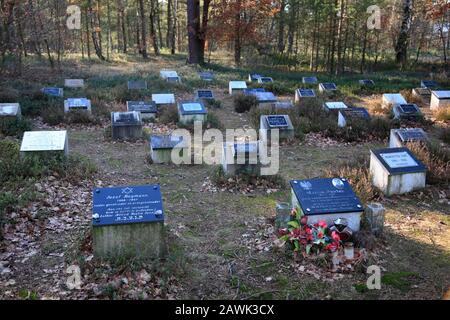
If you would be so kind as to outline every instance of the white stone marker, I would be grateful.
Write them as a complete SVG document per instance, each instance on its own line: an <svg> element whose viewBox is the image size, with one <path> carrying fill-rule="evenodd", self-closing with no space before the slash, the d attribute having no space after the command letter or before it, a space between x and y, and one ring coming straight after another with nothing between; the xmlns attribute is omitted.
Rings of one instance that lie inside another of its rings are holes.
<svg viewBox="0 0 450 320"><path fill-rule="evenodd" d="M79 88L84 87L84 80L82 79L65 79L65 87L72 88Z"/></svg>
<svg viewBox="0 0 450 320"><path fill-rule="evenodd" d="M371 150L370 167L370 171L373 185L380 189L385 195L390 196L396 194L401 194L424 188L426 184L426 168L423 163L419 160L406 148L385 148L387 149Z"/></svg>
<svg viewBox="0 0 450 320"><path fill-rule="evenodd" d="M450 90L448 91L433 91L431 92L431 96L430 109L434 111L439 109L441 108L445 108L450 107Z"/></svg>
<svg viewBox="0 0 450 320"><path fill-rule="evenodd" d="M20 104L18 103L0 103L0 117L15 117L20 119L21 117L21 111Z"/></svg>
<svg viewBox="0 0 450 320"><path fill-rule="evenodd" d="M169 82L181 82L181 78L179 76L176 71L172 70L161 70L160 73L160 77Z"/></svg>
<svg viewBox="0 0 450 320"><path fill-rule="evenodd" d="M383 94L382 99L382 107L384 108L388 108L397 104L407 104L407 102L406 100L401 94L397 93L395 94Z"/></svg>
<svg viewBox="0 0 450 320"><path fill-rule="evenodd" d="M67 131L29 131L25 132L22 141L20 151L22 157L26 154L36 152L61 152L67 155L69 151L68 144L68 138Z"/></svg>
<svg viewBox="0 0 450 320"><path fill-rule="evenodd" d="M166 105L175 104L175 98L174 94L152 94L152 101L154 101L157 106L160 105Z"/></svg>
<svg viewBox="0 0 450 320"><path fill-rule="evenodd" d="M323 108L328 111L344 109L346 109L349 107L343 102L326 102L323 104Z"/></svg>
<svg viewBox="0 0 450 320"><path fill-rule="evenodd" d="M232 95L237 92L241 92L246 89L247 89L247 85L245 81L230 81L229 84L229 94Z"/></svg>

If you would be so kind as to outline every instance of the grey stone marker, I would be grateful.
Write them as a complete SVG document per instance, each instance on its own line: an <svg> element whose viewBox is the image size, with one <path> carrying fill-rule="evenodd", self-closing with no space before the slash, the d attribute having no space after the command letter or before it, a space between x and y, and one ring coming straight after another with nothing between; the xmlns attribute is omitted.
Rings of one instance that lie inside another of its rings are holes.
<svg viewBox="0 0 450 320"><path fill-rule="evenodd" d="M152 94L152 101L154 101L157 106L162 106L175 104L175 98L174 94L166 93L160 93L156 94Z"/></svg>
<svg viewBox="0 0 450 320"><path fill-rule="evenodd" d="M247 89L247 85L245 81L230 81L229 84L229 94L232 95L236 93L240 93L246 89Z"/></svg>
<svg viewBox="0 0 450 320"><path fill-rule="evenodd" d="M407 102L404 97L400 94L399 93L396 93L392 94L383 94L382 99L382 107L385 108L389 108L397 104L407 104Z"/></svg>
<svg viewBox="0 0 450 320"><path fill-rule="evenodd" d="M96 188L93 192L92 226L94 256L105 259L152 259L165 257L167 252L164 223L165 219L161 193L159 185L145 185L141 186L131 186L108 188Z"/></svg>
<svg viewBox="0 0 450 320"><path fill-rule="evenodd" d="M130 112L111 112L112 130L112 139L123 139L125 140L130 139L138 139L142 137L142 123L141 116L140 112L134 111Z"/></svg>
<svg viewBox="0 0 450 320"><path fill-rule="evenodd" d="M148 88L147 83L146 81L142 80L132 80L127 82L128 90L145 90Z"/></svg>
<svg viewBox="0 0 450 320"><path fill-rule="evenodd" d="M376 236L380 236L383 233L385 217L385 208L379 203L369 203L365 209L364 214L364 222L370 232Z"/></svg>
<svg viewBox="0 0 450 320"><path fill-rule="evenodd" d="M335 92L337 91L337 87L335 83L320 83L319 86L319 91L323 93L324 92L329 92L327 93Z"/></svg>
<svg viewBox="0 0 450 320"><path fill-rule="evenodd" d="M276 129L279 130L279 137L280 141L290 140L294 138L294 128L292 123L288 115L261 115L260 120L260 128L261 140L266 143L269 143L271 140L271 131Z"/></svg>
<svg viewBox="0 0 450 320"><path fill-rule="evenodd" d="M80 88L84 87L84 80L82 79L65 79L65 87L72 88Z"/></svg>
<svg viewBox="0 0 450 320"><path fill-rule="evenodd" d="M157 111L157 107L154 101L127 101L126 106L127 104L127 111L136 111L141 113L141 118L144 119L154 119L156 116Z"/></svg>
<svg viewBox="0 0 450 320"><path fill-rule="evenodd" d="M420 110L417 105L413 104L397 104L399 105L394 105L393 110L394 117L395 119L399 119L412 120L413 121L418 119L422 117L422 114Z"/></svg>
<svg viewBox="0 0 450 320"><path fill-rule="evenodd" d="M315 98L316 96L315 91L312 89L304 88L300 88L295 91L295 100L294 100L296 103L303 99L308 98Z"/></svg>
<svg viewBox="0 0 450 320"><path fill-rule="evenodd" d="M229 142L223 142L222 163L222 167L226 175L232 176L241 174L256 175L260 175L261 167L259 159L259 147L260 142L256 141L246 142L240 141L235 143Z"/></svg>
<svg viewBox="0 0 450 320"><path fill-rule="evenodd" d="M181 158L189 149L182 136L166 135L152 135L150 139L150 155L153 162L158 164L167 163L172 163L172 153L175 152Z"/></svg>
<svg viewBox="0 0 450 320"><path fill-rule="evenodd" d="M405 147L406 142L425 142L429 140L425 132L420 128L402 128L400 129L391 129L390 133L389 146L391 148L398 148Z"/></svg>
<svg viewBox="0 0 450 320"><path fill-rule="evenodd" d="M396 194L403 194L426 187L426 168L423 163L414 156L408 148L387 148L385 149L371 150L370 163L370 170L373 185L382 191L385 195L390 196Z"/></svg>

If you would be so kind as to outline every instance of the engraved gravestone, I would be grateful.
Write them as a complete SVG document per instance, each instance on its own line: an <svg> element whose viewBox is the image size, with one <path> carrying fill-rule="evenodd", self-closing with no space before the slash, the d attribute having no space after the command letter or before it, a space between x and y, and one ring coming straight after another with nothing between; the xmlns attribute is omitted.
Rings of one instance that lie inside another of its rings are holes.
<svg viewBox="0 0 450 320"><path fill-rule="evenodd" d="M291 139L294 137L294 128L290 119L289 115L261 115L260 120L260 132L261 140L265 142L269 145L271 141L272 130L277 129L279 132L279 140L281 141Z"/></svg>
<svg viewBox="0 0 450 320"><path fill-rule="evenodd" d="M263 76L259 74L254 73L256 74L249 74L248 80L249 82L258 81L258 79L259 79Z"/></svg>
<svg viewBox="0 0 450 320"><path fill-rule="evenodd" d="M91 102L89 99L85 98L68 98L68 99L64 101L64 112L67 112L79 110L84 110L90 113L91 113Z"/></svg>
<svg viewBox="0 0 450 320"><path fill-rule="evenodd" d="M20 153L22 157L28 154L39 154L48 152L67 155L69 151L68 146L68 138L67 131L28 131L24 133L20 149Z"/></svg>
<svg viewBox="0 0 450 320"><path fill-rule="evenodd" d="M128 112L111 112L112 126L112 139L138 139L142 137L142 126L141 113L136 111L132 111Z"/></svg>
<svg viewBox="0 0 450 320"><path fill-rule="evenodd" d="M431 95L430 110L435 111L442 108L446 108L450 107L450 90L446 91L441 90L439 91L432 91Z"/></svg>
<svg viewBox="0 0 450 320"><path fill-rule="evenodd" d="M136 111L141 113L141 118L144 119L156 118L157 108L155 102L151 101L127 101L127 111Z"/></svg>
<svg viewBox="0 0 450 320"><path fill-rule="evenodd" d="M172 153L175 149L181 159L184 152L188 152L188 148L187 143L185 143L182 136L166 135L152 135L150 141L150 148L151 158L154 163L172 163Z"/></svg>
<svg viewBox="0 0 450 320"><path fill-rule="evenodd" d="M238 92L242 92L245 89L247 89L247 85L245 81L230 81L229 84L229 94L231 95Z"/></svg>
<svg viewBox="0 0 450 320"><path fill-rule="evenodd" d="M432 80L422 80L421 83L421 87L423 88L434 89L438 87L438 83L436 81Z"/></svg>
<svg viewBox="0 0 450 320"><path fill-rule="evenodd" d="M413 104L397 104L399 105L394 105L393 111L395 120L396 119L417 120L417 119L422 117L422 114L420 110L417 105Z"/></svg>
<svg viewBox="0 0 450 320"><path fill-rule="evenodd" d="M143 80L131 80L127 82L128 88L128 90L143 90L147 89L147 82Z"/></svg>
<svg viewBox="0 0 450 320"><path fill-rule="evenodd" d="M211 72L206 71L202 72L199 72L199 77L200 75L201 80L206 81L213 81L214 79L214 74Z"/></svg>
<svg viewBox="0 0 450 320"><path fill-rule="evenodd" d="M162 257L166 250L164 230L164 212L161 193L159 185L145 185L141 186L131 186L104 188L96 188L93 192L92 224L94 255L103 258L132 258L136 257L143 258L151 258Z"/></svg>
<svg viewBox="0 0 450 320"><path fill-rule="evenodd" d="M56 97L63 97L63 88L53 87L46 87L41 89L44 95L46 95Z"/></svg>
<svg viewBox="0 0 450 320"><path fill-rule="evenodd" d="M426 175L426 168L423 163L414 156L409 149L403 147L401 148L390 148L375 150L371 150L370 167L370 171L373 185L380 189L385 194L389 196L395 194L401 194L425 187Z"/></svg>
<svg viewBox="0 0 450 320"><path fill-rule="evenodd" d="M317 84L318 82L318 81L317 77L303 77L302 80L303 83L306 84Z"/></svg>
<svg viewBox="0 0 450 320"><path fill-rule="evenodd" d="M312 89L304 88L300 88L295 91L295 102L299 102L302 98L315 98L316 96L315 91Z"/></svg>
<svg viewBox="0 0 450 320"><path fill-rule="evenodd" d="M257 82L261 84L268 83L273 83L273 81L274 83L273 78L269 77L261 77L257 79Z"/></svg>
<svg viewBox="0 0 450 320"><path fill-rule="evenodd" d="M320 83L319 86L319 91L322 92L330 92L337 91L337 87L336 84L332 83Z"/></svg>
<svg viewBox="0 0 450 320"><path fill-rule="evenodd" d="M154 101L157 106L160 105L164 105L175 104L175 98L174 94L160 93L158 94L152 94L152 101Z"/></svg>
<svg viewBox="0 0 450 320"><path fill-rule="evenodd" d="M362 86L374 86L375 84L373 80L369 79L362 79L364 80L359 80L359 84Z"/></svg>
<svg viewBox="0 0 450 320"><path fill-rule="evenodd" d="M178 104L179 119L181 123L186 124L196 121L206 122L206 117L207 111L204 105L201 101L183 101Z"/></svg>
<svg viewBox="0 0 450 320"><path fill-rule="evenodd" d="M368 111L364 108L360 107L350 107L352 108L347 108L339 110L338 117L338 126L341 127L345 127L349 121L355 120L370 120L370 115Z"/></svg>
<svg viewBox="0 0 450 320"><path fill-rule="evenodd" d="M84 80L82 79L65 79L65 87L72 88L79 88L84 87Z"/></svg>
<svg viewBox="0 0 450 320"><path fill-rule="evenodd" d="M212 91L213 90L205 89L201 89L196 91L196 100L209 100L214 99L214 95Z"/></svg>
<svg viewBox="0 0 450 320"><path fill-rule="evenodd" d="M343 102L325 102L323 106L325 110L330 111L343 109L347 109L349 107Z"/></svg>
<svg viewBox="0 0 450 320"><path fill-rule="evenodd" d="M329 226L338 218L344 218L348 220L350 228L355 231L359 231L361 215L364 209L361 202L354 192L346 179L342 178L326 178L322 179L296 180L290 181L291 191L292 206L300 209L302 213L308 217L308 223L316 223L321 220L325 220Z"/></svg>
<svg viewBox="0 0 450 320"><path fill-rule="evenodd" d="M404 97L400 94L399 93L395 94L396 93L392 94L383 94L382 99L382 107L384 108L388 108L397 104L407 104L407 102Z"/></svg>
<svg viewBox="0 0 450 320"><path fill-rule="evenodd" d="M254 175L259 175L261 166L259 162L259 141L240 141L234 143L230 142L226 142L223 144L222 161L222 167L224 171L227 175L237 175L241 174Z"/></svg>
<svg viewBox="0 0 450 320"><path fill-rule="evenodd" d="M389 147L392 148L404 147L406 143L411 142L424 142L428 140L426 133L420 128L403 128L399 129L391 129L390 136Z"/></svg>

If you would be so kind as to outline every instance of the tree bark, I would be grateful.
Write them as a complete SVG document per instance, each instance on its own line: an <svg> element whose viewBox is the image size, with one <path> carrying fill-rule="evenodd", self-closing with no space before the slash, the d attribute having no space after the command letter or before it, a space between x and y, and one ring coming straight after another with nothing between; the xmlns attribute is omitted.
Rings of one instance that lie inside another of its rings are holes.
<svg viewBox="0 0 450 320"><path fill-rule="evenodd" d="M396 57L396 63L404 67L407 61L407 54L409 38L409 32L411 23L412 13L412 0L403 0L402 9L402 15L401 20L402 18L400 29L395 47Z"/></svg>

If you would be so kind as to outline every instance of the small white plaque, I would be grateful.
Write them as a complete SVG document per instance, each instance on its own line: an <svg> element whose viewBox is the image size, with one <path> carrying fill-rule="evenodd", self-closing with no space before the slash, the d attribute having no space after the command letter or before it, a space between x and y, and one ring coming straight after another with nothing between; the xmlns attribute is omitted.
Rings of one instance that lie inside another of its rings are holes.
<svg viewBox="0 0 450 320"><path fill-rule="evenodd" d="M230 81L229 84L230 89L246 89L247 87L246 82L244 81Z"/></svg>
<svg viewBox="0 0 450 320"><path fill-rule="evenodd" d="M203 110L202 106L198 103L185 103L181 105L183 106L184 111L188 112L197 111L201 111Z"/></svg>
<svg viewBox="0 0 450 320"><path fill-rule="evenodd" d="M389 167L393 169L397 168L401 168L418 166L417 162L407 153L407 152L403 151L402 152L388 153L381 153L380 155L383 159L389 166Z"/></svg>
<svg viewBox="0 0 450 320"><path fill-rule="evenodd" d="M342 102L326 102L325 104L328 109L346 109L348 108L346 104Z"/></svg>
<svg viewBox="0 0 450 320"><path fill-rule="evenodd" d="M160 104L174 104L175 102L175 98L174 94L152 94L152 99L157 105Z"/></svg>
<svg viewBox="0 0 450 320"><path fill-rule="evenodd" d="M169 78L170 77L178 77L178 75L176 71L170 70L161 70L160 72L160 76L165 79Z"/></svg>
<svg viewBox="0 0 450 320"><path fill-rule="evenodd" d="M384 93L383 98L387 103L394 104L407 104L407 102L404 97L400 94L396 93L398 94L385 94Z"/></svg>
<svg viewBox="0 0 450 320"><path fill-rule="evenodd" d="M439 99L450 99L450 91L432 91L432 94L436 96Z"/></svg>
<svg viewBox="0 0 450 320"><path fill-rule="evenodd" d="M18 113L19 108L19 104L0 104L0 116L16 116Z"/></svg>
<svg viewBox="0 0 450 320"><path fill-rule="evenodd" d="M24 134L20 150L25 152L32 151L61 151L65 150L66 143L67 139L67 131L28 131L24 133Z"/></svg>
<svg viewBox="0 0 450 320"><path fill-rule="evenodd" d="M83 87L84 85L84 80L82 79L65 79L65 86L68 87L74 88Z"/></svg>

